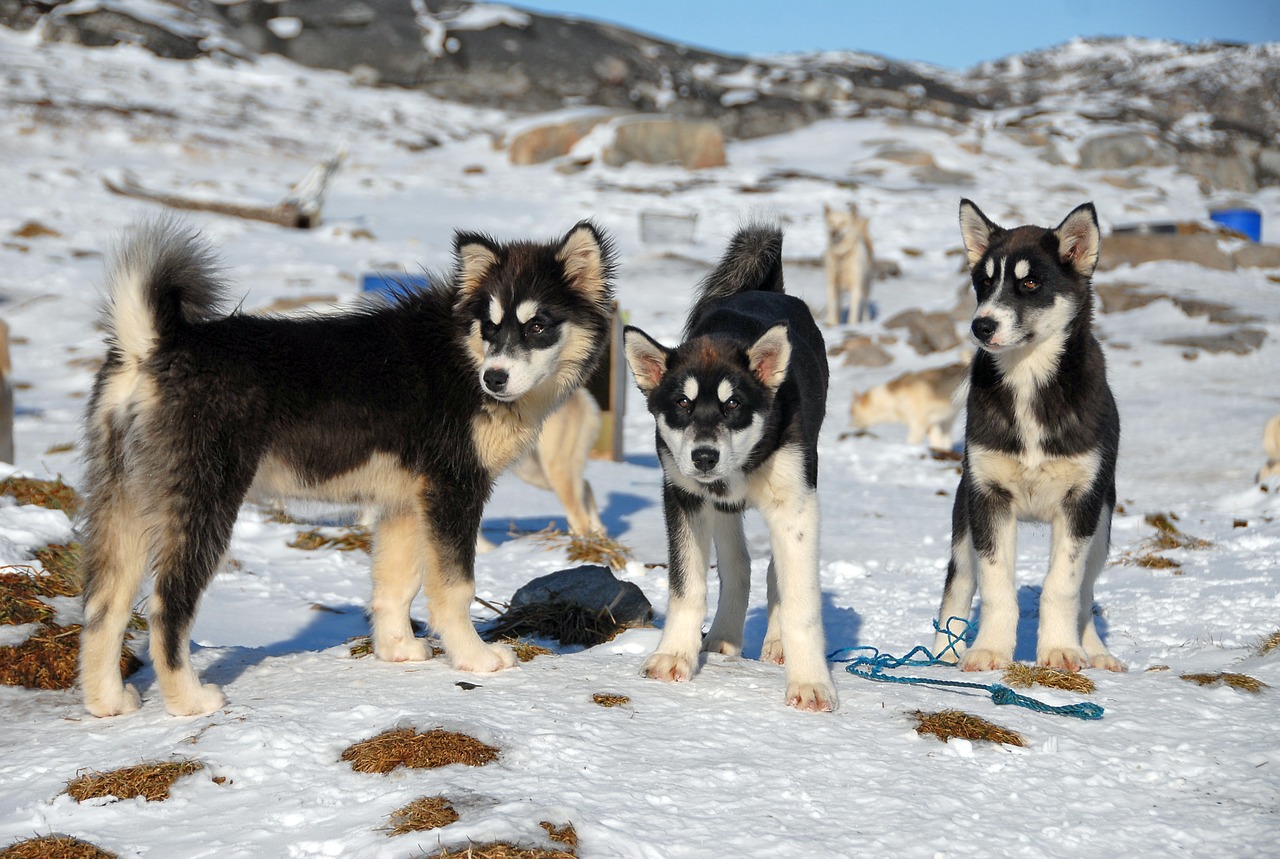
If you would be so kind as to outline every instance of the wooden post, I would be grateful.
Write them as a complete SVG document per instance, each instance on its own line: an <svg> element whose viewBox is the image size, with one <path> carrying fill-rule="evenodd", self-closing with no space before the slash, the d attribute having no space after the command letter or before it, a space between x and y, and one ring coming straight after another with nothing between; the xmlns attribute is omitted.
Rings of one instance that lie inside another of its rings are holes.
<svg viewBox="0 0 1280 859"><path fill-rule="evenodd" d="M623 436L627 375L627 367L623 351L623 320L617 302L614 302L608 349L586 386L601 408L601 428L592 452L592 457L621 462L624 457Z"/></svg>

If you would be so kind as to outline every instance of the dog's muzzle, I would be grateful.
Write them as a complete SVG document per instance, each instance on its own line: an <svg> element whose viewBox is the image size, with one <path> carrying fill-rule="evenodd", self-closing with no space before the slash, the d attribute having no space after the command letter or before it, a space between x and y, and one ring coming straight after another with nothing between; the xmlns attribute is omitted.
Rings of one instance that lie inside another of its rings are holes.
<svg viewBox="0 0 1280 859"><path fill-rule="evenodd" d="M694 466L700 474L706 474L714 470L719 461L719 452L715 448L707 447L698 447L693 450L691 456Z"/></svg>
<svg viewBox="0 0 1280 859"><path fill-rule="evenodd" d="M971 325L971 331L974 337L980 342L984 344L989 344L999 327L999 323L996 319L986 316L981 316L974 319Z"/></svg>

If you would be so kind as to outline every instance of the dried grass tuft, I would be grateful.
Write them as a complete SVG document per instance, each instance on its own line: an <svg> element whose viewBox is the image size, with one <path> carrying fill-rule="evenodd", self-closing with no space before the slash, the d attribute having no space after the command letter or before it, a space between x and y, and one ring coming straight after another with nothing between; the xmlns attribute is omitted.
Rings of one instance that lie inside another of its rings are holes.
<svg viewBox="0 0 1280 859"><path fill-rule="evenodd" d="M146 763L107 772L93 772L80 776L68 783L66 792L79 803L89 799L111 796L120 799L142 797L149 802L166 800L169 796L169 790L178 779L203 769L203 763L193 760Z"/></svg>
<svg viewBox="0 0 1280 859"><path fill-rule="evenodd" d="M60 477L53 481L14 476L0 480L0 495L11 495L22 505L33 505L65 511L69 517L73 517L80 509L82 500L75 489L63 482Z"/></svg>
<svg viewBox="0 0 1280 859"><path fill-rule="evenodd" d="M1181 565L1177 562L1169 558L1151 553L1146 553L1139 555L1131 556L1131 563L1138 566L1150 569L1179 569Z"/></svg>
<svg viewBox="0 0 1280 859"><path fill-rule="evenodd" d="M539 825L547 832L548 836L552 841L566 846L572 849L578 847L578 837L575 829L571 822L558 827L554 824L548 821L542 821Z"/></svg>
<svg viewBox="0 0 1280 859"><path fill-rule="evenodd" d="M610 641L628 626L617 622L606 607L595 613L578 604L561 601L543 602L510 608L493 620L483 636L488 640L520 639L532 637L554 639L565 645L595 646Z"/></svg>
<svg viewBox="0 0 1280 859"><path fill-rule="evenodd" d="M1193 537L1182 532L1173 522L1178 518L1173 514L1158 513L1145 515L1144 522L1157 529L1157 535L1148 541L1148 545L1157 550L1165 550L1177 548L1194 549L1206 548L1213 544L1209 541Z"/></svg>
<svg viewBox="0 0 1280 859"><path fill-rule="evenodd" d="M999 726L978 717L955 710L946 710L929 714L917 710L913 713L918 723L916 730L920 735L931 734L946 742L953 737L974 741L985 741L1026 747L1026 742L1022 736L1015 732Z"/></svg>
<svg viewBox="0 0 1280 859"><path fill-rule="evenodd" d="M327 535L318 528L299 532L294 540L288 544L289 547L307 550L317 550L323 548L334 548L341 551L359 551L372 552L372 536L368 530L360 528L351 529L337 535Z"/></svg>
<svg viewBox="0 0 1280 859"><path fill-rule="evenodd" d="M512 647L518 660L523 663L531 661L539 656L545 656L554 655L554 651L526 639L506 638L501 641Z"/></svg>
<svg viewBox="0 0 1280 859"><path fill-rule="evenodd" d="M1095 685L1093 681L1080 673L1064 671L1037 665L1028 665L1016 663L1006 668L1003 677L1004 682L1011 687L1020 688L1029 688L1034 685L1038 685L1049 688L1061 689L1084 694L1095 692Z"/></svg>
<svg viewBox="0 0 1280 859"><path fill-rule="evenodd" d="M422 797L392 812L389 819L390 830L389 835L393 836L439 828L450 824L460 819L458 814L449 801L440 795L432 797Z"/></svg>
<svg viewBox="0 0 1280 859"><path fill-rule="evenodd" d="M21 686L34 689L68 689L75 686L78 670L80 625L59 626L54 624L47 624L19 645L0 646L0 685ZM126 647L122 651L121 666L122 676L128 676L140 668L143 663Z"/></svg>
<svg viewBox="0 0 1280 859"><path fill-rule="evenodd" d="M58 835L48 835L16 842L0 850L0 859L117 859L116 854L112 854L93 844L70 836Z"/></svg>
<svg viewBox="0 0 1280 859"><path fill-rule="evenodd" d="M464 848L443 848L437 853L425 854L417 859L576 859L577 855L575 851L536 847L523 847L507 842L491 842L482 844L471 844Z"/></svg>
<svg viewBox="0 0 1280 859"><path fill-rule="evenodd" d="M18 572L0 572L0 625L16 625L32 623L47 623L52 621L55 613L52 607L45 603L39 598L44 592L34 571L27 572L18 567Z"/></svg>
<svg viewBox="0 0 1280 859"><path fill-rule="evenodd" d="M79 567L81 556L81 545L76 542L66 544L51 544L34 550L33 555L42 565L47 575L41 580L47 596L75 596L82 592L82 580Z"/></svg>
<svg viewBox="0 0 1280 859"><path fill-rule="evenodd" d="M348 761L357 772L387 773L401 766L412 768L436 768L458 763L470 766L482 766L498 758L499 750L465 734L438 729L433 729L424 734L418 734L414 728L391 729L370 739L353 744L342 753L341 760Z"/></svg>
<svg viewBox="0 0 1280 859"><path fill-rule="evenodd" d="M1268 635L1261 638L1254 649L1255 655L1259 656L1263 656L1280 647L1280 629Z"/></svg>
<svg viewBox="0 0 1280 859"><path fill-rule="evenodd" d="M592 697L593 702L602 707L611 708L625 705L630 702L629 696L617 694L594 693Z"/></svg>
<svg viewBox="0 0 1280 859"><path fill-rule="evenodd" d="M572 561L604 565L616 570L623 570L633 554L627 546L607 535L594 533L585 535L570 534L550 526L535 535L540 542L547 545L548 550L564 547L568 558Z"/></svg>
<svg viewBox="0 0 1280 859"><path fill-rule="evenodd" d="M1268 688L1268 684L1247 675L1228 672L1221 672L1217 673L1203 673L1179 675L1181 679L1197 683L1203 686L1215 685L1220 682L1237 689L1254 693L1260 693L1263 688Z"/></svg>

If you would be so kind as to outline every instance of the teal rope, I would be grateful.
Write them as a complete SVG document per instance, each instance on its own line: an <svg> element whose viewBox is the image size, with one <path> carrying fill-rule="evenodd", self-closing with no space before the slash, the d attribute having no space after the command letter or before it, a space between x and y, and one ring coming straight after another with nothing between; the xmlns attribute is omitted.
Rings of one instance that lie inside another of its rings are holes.
<svg viewBox="0 0 1280 859"><path fill-rule="evenodd" d="M854 675L880 682L976 689L988 692L995 704L1020 706L1034 711L1089 720L1101 719L1105 710L1100 706L1089 702L1060 706L1054 706L1021 694L1002 684L987 684L920 677L885 675L884 670L905 667L951 666L939 657L951 650L953 657L958 657L957 645L965 639L972 627L968 619L953 617L947 620L945 633L949 642L936 657L925 646L917 646L900 659L870 646L855 646L838 649L828 656L828 662L847 663L845 670ZM964 630L957 634L951 628L954 621L964 623ZM860 651L871 655L843 656ZM933 628L941 631L936 620Z"/></svg>

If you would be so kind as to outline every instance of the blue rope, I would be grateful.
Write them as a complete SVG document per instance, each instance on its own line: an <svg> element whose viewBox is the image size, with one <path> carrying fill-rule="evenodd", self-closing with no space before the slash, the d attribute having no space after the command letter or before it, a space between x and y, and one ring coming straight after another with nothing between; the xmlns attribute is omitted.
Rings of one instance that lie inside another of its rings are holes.
<svg viewBox="0 0 1280 859"><path fill-rule="evenodd" d="M988 692L995 704L1020 706L1034 711L1089 720L1101 719L1105 710L1099 705L1089 702L1060 706L1053 706L1021 694L1002 684L987 684L920 677L893 676L883 673L887 668L951 666L940 658L949 651L954 658L959 658L957 647L972 631L970 622L965 618L954 617L947 619L945 632L934 620L934 628L947 636L949 642L936 656L923 646L917 646L900 659L870 646L857 646L838 649L828 656L828 662L847 663L845 671L873 681L976 689ZM965 627L959 634L951 629L953 621L960 621ZM858 651L869 652L870 655L844 656Z"/></svg>

